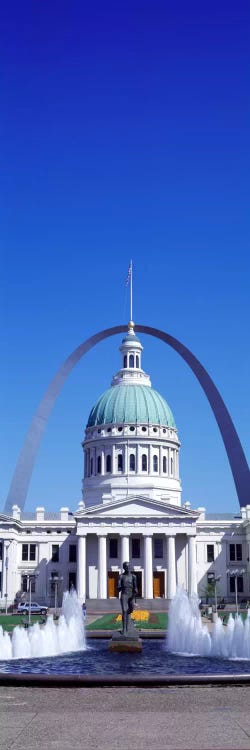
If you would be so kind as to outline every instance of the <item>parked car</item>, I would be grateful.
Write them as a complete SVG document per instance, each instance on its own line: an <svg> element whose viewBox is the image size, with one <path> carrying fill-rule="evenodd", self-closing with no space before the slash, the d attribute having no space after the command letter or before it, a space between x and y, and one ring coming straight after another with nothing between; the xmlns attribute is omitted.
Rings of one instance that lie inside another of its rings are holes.
<svg viewBox="0 0 250 750"><path fill-rule="evenodd" d="M48 607L43 605L39 605L39 604L33 601L32 601L30 606L29 607L29 602L21 602L19 603L17 608L17 612L21 614L28 614L30 608L31 613L34 614L39 614L46 615L48 610Z"/></svg>

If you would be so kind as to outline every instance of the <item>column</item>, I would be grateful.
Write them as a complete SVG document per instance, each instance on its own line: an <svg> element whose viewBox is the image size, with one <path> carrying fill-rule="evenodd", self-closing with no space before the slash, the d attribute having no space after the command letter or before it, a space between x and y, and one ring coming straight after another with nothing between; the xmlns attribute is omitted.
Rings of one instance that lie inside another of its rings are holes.
<svg viewBox="0 0 250 750"><path fill-rule="evenodd" d="M175 536L167 536L167 546L168 568L168 582L167 599L173 599L175 595L176 591L176 572L175 549Z"/></svg>
<svg viewBox="0 0 250 750"><path fill-rule="evenodd" d="M159 455L159 475L162 476L163 472L163 448L164 447L160 446Z"/></svg>
<svg viewBox="0 0 250 750"><path fill-rule="evenodd" d="M36 582L36 597L40 596L45 601L48 595L50 587L50 583L47 579L48 561L48 546L47 542L38 542L38 562L39 574L38 578ZM68 581L64 579L64 586L63 591L68 585ZM19 561L18 564L19 567Z"/></svg>
<svg viewBox="0 0 250 750"><path fill-rule="evenodd" d="M196 540L195 536L190 536L188 539L188 592L190 596L192 594L197 592L196 565Z"/></svg>
<svg viewBox="0 0 250 750"><path fill-rule="evenodd" d="M150 443L148 457L148 474L150 474L150 476L153 472L153 447Z"/></svg>
<svg viewBox="0 0 250 750"><path fill-rule="evenodd" d="M135 469L137 474L140 473L141 473L141 465L140 463L141 459L139 451L139 447L140 446L136 445L136 469Z"/></svg>
<svg viewBox="0 0 250 750"><path fill-rule="evenodd" d="M128 446L129 445L125 444L124 459L124 473L127 474L128 472Z"/></svg>
<svg viewBox="0 0 250 750"><path fill-rule="evenodd" d="M152 536L145 536L144 539L144 598L149 599L153 599L153 568L152 545Z"/></svg>
<svg viewBox="0 0 250 750"><path fill-rule="evenodd" d="M129 551L129 536L121 536L121 568L122 570L123 563L127 561L128 563L130 558Z"/></svg>
<svg viewBox="0 0 250 750"><path fill-rule="evenodd" d="M112 445L112 474L113 474L117 473L116 460L116 450L115 445Z"/></svg>
<svg viewBox="0 0 250 750"><path fill-rule="evenodd" d="M98 598L103 599L107 599L107 542L106 535L98 535Z"/></svg>
<svg viewBox="0 0 250 750"><path fill-rule="evenodd" d="M86 601L86 536L84 535L78 537L77 554L77 593L78 597L82 603Z"/></svg>
<svg viewBox="0 0 250 750"><path fill-rule="evenodd" d="M104 450L102 450L101 453L101 475L104 475L105 471L104 456Z"/></svg>

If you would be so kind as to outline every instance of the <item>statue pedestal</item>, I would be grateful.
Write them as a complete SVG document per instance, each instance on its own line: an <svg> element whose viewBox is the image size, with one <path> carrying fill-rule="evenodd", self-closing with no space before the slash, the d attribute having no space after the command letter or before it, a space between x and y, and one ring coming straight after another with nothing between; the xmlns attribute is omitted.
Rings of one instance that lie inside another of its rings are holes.
<svg viewBox="0 0 250 750"><path fill-rule="evenodd" d="M126 634L123 634L119 631L115 631L113 634L108 647L111 652L126 652L133 653L142 651L142 642L138 635L135 627L132 621L130 621L128 630Z"/></svg>

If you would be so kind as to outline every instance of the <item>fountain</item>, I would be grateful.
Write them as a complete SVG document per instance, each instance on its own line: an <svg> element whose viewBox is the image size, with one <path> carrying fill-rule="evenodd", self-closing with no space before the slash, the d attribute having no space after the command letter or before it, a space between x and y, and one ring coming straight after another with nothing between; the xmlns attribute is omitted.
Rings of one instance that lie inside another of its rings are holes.
<svg viewBox="0 0 250 750"><path fill-rule="evenodd" d="M56 624L50 615L44 627L36 624L27 629L18 626L14 628L12 637L0 629L0 681L3 685L8 678L28 684L29 680L66 681L71 684L88 684L92 680L93 684L115 684L123 679L126 684L139 684L140 680L161 684L161 680L174 681L215 680L222 675L223 679L233 681L235 676L244 680L250 680L250 612L243 623L242 618L229 616L228 624L225 628L220 618L213 624L211 633L201 619L197 595L189 598L184 590L179 590L171 603L169 613L167 639L155 639L144 633L143 653L111 653L107 648L107 638L90 639L86 647L82 609L75 592L65 593L63 600L63 613Z"/></svg>
<svg viewBox="0 0 250 750"><path fill-rule="evenodd" d="M75 591L64 593L63 597L62 614L59 618L58 623L55 623L52 615L48 617L44 626L40 625L36 623L27 629L19 625L14 628L12 637L0 627L0 660L23 659L39 658L55 656L61 654L83 650L86 646L82 609Z"/></svg>
<svg viewBox="0 0 250 750"><path fill-rule="evenodd" d="M229 615L227 627L224 627L222 620L219 616L214 623L210 634L207 626L202 623L201 615L199 609L199 601L196 594L189 598L187 594L183 589L179 589L170 606L168 623L167 646L169 652L181 654L187 654L206 657L221 657L227 659L250 659L250 611L249 609L244 623L240 615L233 618L232 614Z"/></svg>

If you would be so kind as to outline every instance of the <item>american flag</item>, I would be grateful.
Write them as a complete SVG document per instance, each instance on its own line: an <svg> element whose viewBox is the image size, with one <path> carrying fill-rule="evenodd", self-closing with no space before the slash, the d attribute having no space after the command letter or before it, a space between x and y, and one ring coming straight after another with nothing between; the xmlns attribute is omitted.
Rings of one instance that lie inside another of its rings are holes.
<svg viewBox="0 0 250 750"><path fill-rule="evenodd" d="M126 280L126 285L127 287L129 283L131 278L132 270L132 261L131 259L130 264L128 270L128 272Z"/></svg>

